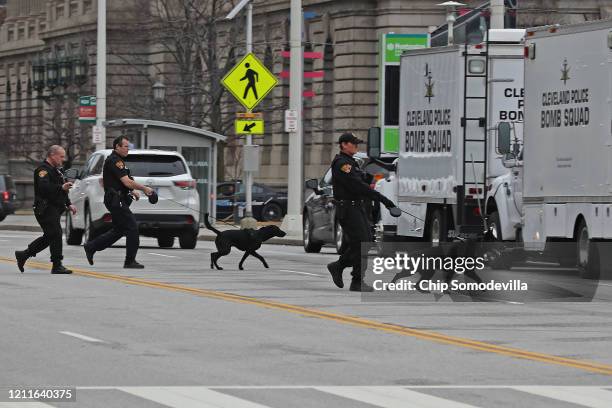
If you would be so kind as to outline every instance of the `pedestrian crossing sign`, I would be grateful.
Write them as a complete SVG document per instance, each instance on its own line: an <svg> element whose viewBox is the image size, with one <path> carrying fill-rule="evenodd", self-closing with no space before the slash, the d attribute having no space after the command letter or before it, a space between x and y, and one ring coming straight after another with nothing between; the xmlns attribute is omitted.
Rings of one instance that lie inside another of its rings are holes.
<svg viewBox="0 0 612 408"><path fill-rule="evenodd" d="M263 64L253 53L249 53L228 72L223 78L221 82L224 87L230 91L233 95L246 109L251 110L260 103L263 98L277 85L278 80Z"/></svg>
<svg viewBox="0 0 612 408"><path fill-rule="evenodd" d="M235 126L236 134L251 134L260 135L264 134L264 121L261 119L246 120L242 119L236 119L235 122Z"/></svg>

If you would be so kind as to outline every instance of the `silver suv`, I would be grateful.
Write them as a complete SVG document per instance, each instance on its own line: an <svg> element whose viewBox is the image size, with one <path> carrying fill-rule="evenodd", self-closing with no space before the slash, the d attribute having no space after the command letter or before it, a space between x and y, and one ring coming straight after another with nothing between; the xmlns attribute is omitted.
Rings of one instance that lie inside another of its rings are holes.
<svg viewBox="0 0 612 408"><path fill-rule="evenodd" d="M133 202L130 208L135 216L141 235L157 238L160 247L172 247L177 236L181 248L192 249L196 246L199 229L199 218L200 199L196 189L196 182L191 175L185 159L177 152L154 150L131 150L125 160L126 164L134 178L138 183L152 187L158 193L159 201L153 206L142 194L140 200ZM102 172L105 159L111 154L112 149L96 151L88 160L69 194L71 201L77 208L77 215L66 215L66 242L70 245L80 245L82 241L86 242L111 228L112 217L103 203L104 194Z"/></svg>

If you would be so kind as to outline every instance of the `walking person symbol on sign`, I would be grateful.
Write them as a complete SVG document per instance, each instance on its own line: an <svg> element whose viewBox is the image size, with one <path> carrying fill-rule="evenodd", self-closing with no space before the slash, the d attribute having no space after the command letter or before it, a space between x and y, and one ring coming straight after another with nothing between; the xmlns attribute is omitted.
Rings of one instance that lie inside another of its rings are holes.
<svg viewBox="0 0 612 408"><path fill-rule="evenodd" d="M250 88L252 89L255 99L259 99L257 93L256 84L259 80L259 74L255 70L251 69L249 63L245 63L245 66L247 69L244 76L239 81L247 80L247 85L244 90L243 99L246 99Z"/></svg>
<svg viewBox="0 0 612 408"><path fill-rule="evenodd" d="M250 53L242 58L221 80L222 85L249 111L259 104L278 83L277 79L254 54Z"/></svg>

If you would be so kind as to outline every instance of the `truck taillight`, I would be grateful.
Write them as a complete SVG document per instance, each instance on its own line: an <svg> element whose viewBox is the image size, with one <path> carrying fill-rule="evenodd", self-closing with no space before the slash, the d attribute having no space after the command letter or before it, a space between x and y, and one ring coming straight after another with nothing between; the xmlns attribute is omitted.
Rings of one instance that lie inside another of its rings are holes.
<svg viewBox="0 0 612 408"><path fill-rule="evenodd" d="M184 190L194 189L196 186L196 181L194 180L188 180L184 181L174 181L174 185Z"/></svg>
<svg viewBox="0 0 612 408"><path fill-rule="evenodd" d="M194 224L194 218L190 215L189 215L185 218L187 218L186 223L192 225L190 224Z"/></svg>
<svg viewBox="0 0 612 408"><path fill-rule="evenodd" d="M482 194L482 188L477 188L471 187L473 188L469 188L468 192L470 195L481 194Z"/></svg>
<svg viewBox="0 0 612 408"><path fill-rule="evenodd" d="M2 194L2 199L4 202L8 202L10 199L10 192L8 191L3 191Z"/></svg>
<svg viewBox="0 0 612 408"><path fill-rule="evenodd" d="M112 222L112 218L111 214L107 213L105 215L104 213L103 219L102 217L103 221L103 222L108 223Z"/></svg>
<svg viewBox="0 0 612 408"><path fill-rule="evenodd" d="M479 207L474 207L473 210L473 215L475 216L479 216L481 215L481 211Z"/></svg>

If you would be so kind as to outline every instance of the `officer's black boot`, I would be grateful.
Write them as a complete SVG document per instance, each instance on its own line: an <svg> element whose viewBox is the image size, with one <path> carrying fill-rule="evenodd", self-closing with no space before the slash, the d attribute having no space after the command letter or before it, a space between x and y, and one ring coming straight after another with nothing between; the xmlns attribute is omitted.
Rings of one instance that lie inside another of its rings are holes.
<svg viewBox="0 0 612 408"><path fill-rule="evenodd" d="M51 274L70 274L74 273L70 270L66 268L60 263L54 263L51 272Z"/></svg>
<svg viewBox="0 0 612 408"><path fill-rule="evenodd" d="M339 261L335 261L337 262L332 262L328 264L327 263L327 268L331 275L334 283L338 288L343 288L344 286L342 275L344 267L343 268Z"/></svg>
<svg viewBox="0 0 612 408"><path fill-rule="evenodd" d="M96 252L91 246L89 242L83 245L84 250L86 255L87 260L90 265L94 265L93 257L95 252Z"/></svg>
<svg viewBox="0 0 612 408"><path fill-rule="evenodd" d="M374 288L370 286L361 280L353 279L350 286L349 290L351 291L364 292L373 292Z"/></svg>
<svg viewBox="0 0 612 408"><path fill-rule="evenodd" d="M139 263L135 260L126 260L124 264L124 268L129 269L143 269L144 267L145 266Z"/></svg>
<svg viewBox="0 0 612 408"><path fill-rule="evenodd" d="M28 249L24 250L26 251L15 251L15 257L17 261L17 265L21 273L25 272L24 271L24 266L27 260L31 255Z"/></svg>

